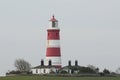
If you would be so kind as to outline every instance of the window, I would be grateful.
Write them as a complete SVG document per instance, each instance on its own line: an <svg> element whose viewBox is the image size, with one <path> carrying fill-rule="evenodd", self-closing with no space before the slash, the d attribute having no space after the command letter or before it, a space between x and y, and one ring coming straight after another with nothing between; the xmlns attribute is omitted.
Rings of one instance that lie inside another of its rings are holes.
<svg viewBox="0 0 120 80"><path fill-rule="evenodd" d="M59 33L56 33L56 37L58 34Z"/></svg>
<svg viewBox="0 0 120 80"><path fill-rule="evenodd" d="M36 69L36 73L38 73L38 69Z"/></svg>
<svg viewBox="0 0 120 80"><path fill-rule="evenodd" d="M48 32L48 37L50 35Z"/></svg>
<svg viewBox="0 0 120 80"><path fill-rule="evenodd" d="M45 68L44 70L44 74L46 72Z"/></svg>
<svg viewBox="0 0 120 80"><path fill-rule="evenodd" d="M52 27L55 27L55 21L52 22Z"/></svg>

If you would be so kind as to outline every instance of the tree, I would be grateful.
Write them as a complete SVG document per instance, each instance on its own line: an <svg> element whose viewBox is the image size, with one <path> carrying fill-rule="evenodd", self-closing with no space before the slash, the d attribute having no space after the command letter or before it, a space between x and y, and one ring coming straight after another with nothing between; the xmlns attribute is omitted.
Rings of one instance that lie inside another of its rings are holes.
<svg viewBox="0 0 120 80"><path fill-rule="evenodd" d="M96 68L96 67L92 65L88 65L89 68L93 70L97 73L99 72L99 68Z"/></svg>
<svg viewBox="0 0 120 80"><path fill-rule="evenodd" d="M120 69L119 67L116 71L117 74L120 74Z"/></svg>
<svg viewBox="0 0 120 80"><path fill-rule="evenodd" d="M103 72L105 74L110 74L110 71L108 69L104 69Z"/></svg>
<svg viewBox="0 0 120 80"><path fill-rule="evenodd" d="M80 67L80 73L96 73L94 70L88 67Z"/></svg>
<svg viewBox="0 0 120 80"><path fill-rule="evenodd" d="M15 61L14 65L18 71L23 72L30 72L31 67L30 63L26 61L23 59L19 59L15 60Z"/></svg>
<svg viewBox="0 0 120 80"><path fill-rule="evenodd" d="M65 74L69 73L68 72L64 70L63 70L59 73Z"/></svg>

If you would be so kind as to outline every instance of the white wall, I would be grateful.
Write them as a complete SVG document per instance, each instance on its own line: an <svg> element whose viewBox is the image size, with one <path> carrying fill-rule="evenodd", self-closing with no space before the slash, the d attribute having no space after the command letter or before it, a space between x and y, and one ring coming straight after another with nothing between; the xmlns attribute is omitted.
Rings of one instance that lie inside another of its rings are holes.
<svg viewBox="0 0 120 80"><path fill-rule="evenodd" d="M52 71L56 72L57 69L55 68L43 68L39 69L32 69L32 74L48 74Z"/></svg>

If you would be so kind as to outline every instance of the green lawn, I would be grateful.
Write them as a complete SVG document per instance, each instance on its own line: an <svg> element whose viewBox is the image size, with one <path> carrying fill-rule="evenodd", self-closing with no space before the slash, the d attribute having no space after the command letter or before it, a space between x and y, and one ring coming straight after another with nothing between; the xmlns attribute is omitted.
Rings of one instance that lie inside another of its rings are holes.
<svg viewBox="0 0 120 80"><path fill-rule="evenodd" d="M54 77L40 76L16 76L14 77L0 77L0 80L120 80L120 77Z"/></svg>

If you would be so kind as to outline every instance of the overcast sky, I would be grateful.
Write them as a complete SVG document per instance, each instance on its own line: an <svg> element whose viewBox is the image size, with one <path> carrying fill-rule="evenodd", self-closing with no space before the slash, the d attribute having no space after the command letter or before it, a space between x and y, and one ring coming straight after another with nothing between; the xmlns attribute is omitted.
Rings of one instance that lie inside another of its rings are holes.
<svg viewBox="0 0 120 80"><path fill-rule="evenodd" d="M0 75L2 75L9 70L13 70L15 69L14 65L14 61L19 58L26 60L31 63L32 66L36 66L40 64L40 60L45 58L46 48L46 32L47 34L46 28L47 30L49 20L53 14L54 14L57 19L59 22L59 26L61 30L60 34L61 36L61 44L62 64L65 65L67 64L68 60L72 60L72 64L74 64L74 61L77 60L79 61L79 65L83 66L87 66L88 64L95 65L95 66L100 68L101 70L105 68L112 70L110 71L115 71L120 65L119 60L120 62L120 0L0 0Z"/></svg>

